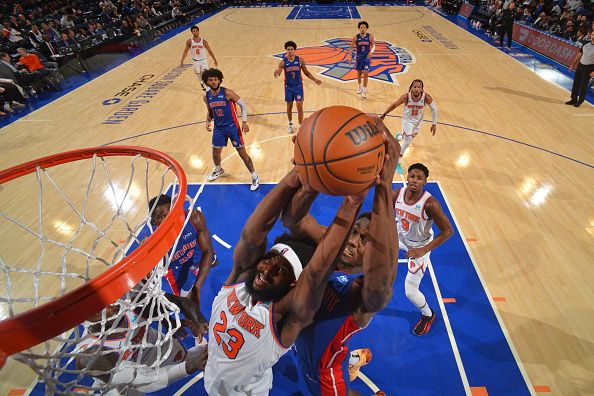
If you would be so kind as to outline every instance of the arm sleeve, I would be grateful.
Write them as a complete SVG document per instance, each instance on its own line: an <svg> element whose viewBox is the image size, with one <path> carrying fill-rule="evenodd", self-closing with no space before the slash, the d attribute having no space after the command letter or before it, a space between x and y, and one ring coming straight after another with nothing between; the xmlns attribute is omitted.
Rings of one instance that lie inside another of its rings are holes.
<svg viewBox="0 0 594 396"><path fill-rule="evenodd" d="M242 121L247 122L248 112L247 106L245 102L240 98L237 102L237 104L241 107L242 113Z"/></svg>
<svg viewBox="0 0 594 396"><path fill-rule="evenodd" d="M133 384L136 389L144 393L157 391L165 388L176 381L187 376L185 365L185 361L180 362L182 363L161 367L157 373L157 368L136 368L131 365L123 365L127 362L122 362L119 368L120 371L116 372L111 379L110 385L118 385Z"/></svg>
<svg viewBox="0 0 594 396"><path fill-rule="evenodd" d="M435 125L437 124L437 110L435 102L434 100L430 105L429 103L429 108L431 109L432 117L432 124Z"/></svg>

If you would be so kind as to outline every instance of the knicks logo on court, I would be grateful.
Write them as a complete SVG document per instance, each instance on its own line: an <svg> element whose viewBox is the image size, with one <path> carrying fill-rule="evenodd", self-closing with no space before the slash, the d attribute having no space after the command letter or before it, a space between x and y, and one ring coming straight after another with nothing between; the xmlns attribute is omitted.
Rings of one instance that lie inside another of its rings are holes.
<svg viewBox="0 0 594 396"><path fill-rule="evenodd" d="M326 68L321 74L329 78L343 82L357 81L357 73L355 69L356 56L353 50L353 62L348 65L348 51L352 38L332 38L325 41L326 45L302 47L296 50L295 55L303 57L307 66L315 66ZM375 50L371 57L371 64L368 73L368 78L388 83L396 83L395 74L405 73L415 61L414 57L408 50L386 41L375 41ZM284 53L273 55L278 58L283 58Z"/></svg>

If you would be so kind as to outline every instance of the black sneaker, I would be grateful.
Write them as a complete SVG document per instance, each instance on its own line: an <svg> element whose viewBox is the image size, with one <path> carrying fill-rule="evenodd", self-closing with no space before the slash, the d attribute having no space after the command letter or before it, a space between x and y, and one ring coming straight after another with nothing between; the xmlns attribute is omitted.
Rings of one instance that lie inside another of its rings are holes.
<svg viewBox="0 0 594 396"><path fill-rule="evenodd" d="M434 321L436 316L433 310L431 308L431 311L432 315L430 316L421 315L421 317L413 329L413 334L417 336L421 336L429 332L430 328Z"/></svg>
<svg viewBox="0 0 594 396"><path fill-rule="evenodd" d="M576 100L575 102L572 98L571 100L564 103L567 105L574 105L576 104Z"/></svg>
<svg viewBox="0 0 594 396"><path fill-rule="evenodd" d="M575 108L576 107L580 107L580 106L583 102L584 101L579 101L577 102L576 102L573 104Z"/></svg>

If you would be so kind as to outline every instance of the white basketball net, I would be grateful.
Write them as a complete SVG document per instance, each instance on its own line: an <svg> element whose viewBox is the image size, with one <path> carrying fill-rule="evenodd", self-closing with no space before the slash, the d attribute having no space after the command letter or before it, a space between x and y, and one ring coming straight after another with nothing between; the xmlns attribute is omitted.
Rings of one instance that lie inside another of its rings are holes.
<svg viewBox="0 0 594 396"><path fill-rule="evenodd" d="M137 235L150 221L149 198L166 193L167 186L177 187L177 178L173 171L161 163L139 156L133 157L97 157L73 162L46 169L37 168L36 172L3 184L0 190L0 235L4 244L0 251L0 320L6 319L55 299L82 285L116 264L129 253L130 247L139 242ZM37 346L11 357L32 367L45 384L47 394L104 393L113 389L125 395L131 389L141 388L145 382L158 375L160 368L180 359L180 344L173 336L180 327L179 308L167 300L161 290L161 282L170 260L172 249L165 257L156 259L156 266L146 278L95 318ZM10 359L0 375L0 382L15 368ZM123 379L114 377L123 370L129 375Z"/></svg>

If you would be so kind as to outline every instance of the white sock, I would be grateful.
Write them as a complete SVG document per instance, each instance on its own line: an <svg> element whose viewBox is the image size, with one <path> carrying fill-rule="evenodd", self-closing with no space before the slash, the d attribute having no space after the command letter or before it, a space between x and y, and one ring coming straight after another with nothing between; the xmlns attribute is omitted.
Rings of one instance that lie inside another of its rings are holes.
<svg viewBox="0 0 594 396"><path fill-rule="evenodd" d="M252 180L254 180L258 179L258 176L256 172L252 172L251 174Z"/></svg>
<svg viewBox="0 0 594 396"><path fill-rule="evenodd" d="M426 302L424 306L420 308L421 313L425 316L430 317L432 316L432 313L430 308Z"/></svg>
<svg viewBox="0 0 594 396"><path fill-rule="evenodd" d="M220 171L222 169L220 165L216 165L215 168L216 171Z"/></svg>

